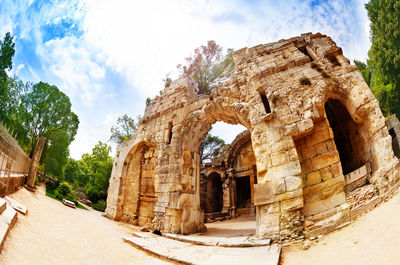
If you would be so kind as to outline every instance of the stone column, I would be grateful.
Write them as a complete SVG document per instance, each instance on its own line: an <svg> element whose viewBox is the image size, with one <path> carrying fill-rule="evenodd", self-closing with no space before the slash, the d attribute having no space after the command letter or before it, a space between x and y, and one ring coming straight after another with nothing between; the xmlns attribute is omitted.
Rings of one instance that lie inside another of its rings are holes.
<svg viewBox="0 0 400 265"><path fill-rule="evenodd" d="M46 139L45 137L40 137L37 142L33 154L29 172L27 181L27 185L32 188L34 188L35 181L37 173L37 169L40 161L41 156L44 146Z"/></svg>
<svg viewBox="0 0 400 265"><path fill-rule="evenodd" d="M230 192L231 194L230 184L231 180L227 174L225 173L227 172L223 172L222 175L223 185L222 183L223 193L223 207L221 211L221 212L225 213L229 213L230 212L231 202L231 197Z"/></svg>
<svg viewBox="0 0 400 265"><path fill-rule="evenodd" d="M231 217L235 217L236 215L236 200L235 196L236 188L234 177L234 170L235 169L231 168L227 170L227 171L229 182L229 188L230 206L230 215Z"/></svg>

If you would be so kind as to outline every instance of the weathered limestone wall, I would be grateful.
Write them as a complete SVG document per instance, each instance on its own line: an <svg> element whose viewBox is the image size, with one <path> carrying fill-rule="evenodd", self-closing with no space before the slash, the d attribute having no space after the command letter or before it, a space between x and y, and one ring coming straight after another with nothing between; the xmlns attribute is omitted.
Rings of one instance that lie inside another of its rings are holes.
<svg viewBox="0 0 400 265"><path fill-rule="evenodd" d="M362 212L359 202L365 200L365 195L376 204L376 198L393 194L399 178L399 160L394 156L389 135L378 103L355 66L351 64L331 39L325 35L308 33L291 39L239 50L234 53L236 72L221 88L217 89L209 96L198 96L196 83L189 77L184 77L172 82L162 95L153 99L146 109L139 129L131 140L118 146L108 193L106 214L113 218L130 222L149 225L164 232L183 233L197 232L203 228L203 213L200 207L200 159L198 154L200 143L214 122L223 121L232 124L241 124L249 130L256 164L257 178L253 187L257 221L257 236L263 238L286 239L327 232L346 224L350 219ZM369 185L355 189L349 194L344 193L345 179L344 175L367 164L370 169ZM154 170L145 169L141 164L146 162L144 147L153 149ZM146 185L153 186L148 180L154 180L154 191L145 196ZM141 201L150 201L143 211ZM343 159L347 156L353 157L350 163ZM352 140L342 136L348 132ZM349 117L341 118L344 112ZM381 191L373 193L372 189Z"/></svg>

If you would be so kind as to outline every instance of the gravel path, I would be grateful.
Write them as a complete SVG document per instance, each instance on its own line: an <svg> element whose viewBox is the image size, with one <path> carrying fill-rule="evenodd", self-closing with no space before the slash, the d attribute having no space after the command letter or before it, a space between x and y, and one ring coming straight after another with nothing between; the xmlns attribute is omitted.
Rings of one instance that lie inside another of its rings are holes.
<svg viewBox="0 0 400 265"><path fill-rule="evenodd" d="M146 254L123 242L122 237L131 235L132 228L125 224L115 222L101 216L101 213L93 210L89 211L69 208L57 201L45 196L43 186L34 194L23 188L10 196L28 208L28 214L24 216L19 214L17 223L8 235L0 256L0 264L12 265L17 264L25 265L68 264L80 265L127 264L169 264Z"/></svg>

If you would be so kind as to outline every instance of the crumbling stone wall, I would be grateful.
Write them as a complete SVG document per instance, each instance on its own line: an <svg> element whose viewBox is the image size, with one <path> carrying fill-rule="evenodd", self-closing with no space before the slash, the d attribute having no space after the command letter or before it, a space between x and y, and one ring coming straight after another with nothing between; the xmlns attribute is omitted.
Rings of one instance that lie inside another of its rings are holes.
<svg viewBox="0 0 400 265"><path fill-rule="evenodd" d="M286 239L325 233L347 224L351 219L380 202L382 198L391 196L399 185L399 160L394 156L389 135L378 103L355 66L351 64L331 39L325 35L308 33L298 37L239 50L234 53L236 72L221 88L215 90L210 96L198 95L196 82L189 77L183 77L172 82L162 95L154 98L146 109L139 129L132 139L118 146L108 193L106 214L113 218L144 225L149 225L164 232L189 233L202 230L204 217L200 205L200 167L199 146L212 124L218 121L245 126L249 131L256 164L257 180L253 186L257 220L256 235L261 238ZM153 148L154 170L149 170L147 180L154 179L154 192L150 196L140 195L141 186L152 185L141 181L143 171L140 166L144 158L143 148ZM349 170L359 170L359 174L344 176L342 157L348 156L349 144L353 149L354 161L346 166ZM355 142L340 138L341 132L337 126L346 128L356 137ZM358 184L346 193L344 187L365 177L369 178L369 185ZM151 199L153 203L141 210L142 196ZM341 113L348 113L348 119L339 119ZM356 169L360 167L371 170Z"/></svg>

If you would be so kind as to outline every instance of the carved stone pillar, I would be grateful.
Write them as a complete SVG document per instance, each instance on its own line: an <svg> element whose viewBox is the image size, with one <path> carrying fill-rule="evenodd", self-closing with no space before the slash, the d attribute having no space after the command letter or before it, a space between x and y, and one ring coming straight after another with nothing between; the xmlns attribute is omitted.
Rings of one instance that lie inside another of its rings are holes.
<svg viewBox="0 0 400 265"><path fill-rule="evenodd" d="M236 204L235 191L235 187L234 172L233 174L234 170L235 169L231 168L227 170L228 180L229 178L229 183L228 187L229 187L230 209L230 215L231 217L235 217L236 215Z"/></svg>

